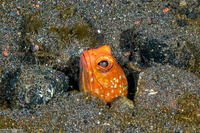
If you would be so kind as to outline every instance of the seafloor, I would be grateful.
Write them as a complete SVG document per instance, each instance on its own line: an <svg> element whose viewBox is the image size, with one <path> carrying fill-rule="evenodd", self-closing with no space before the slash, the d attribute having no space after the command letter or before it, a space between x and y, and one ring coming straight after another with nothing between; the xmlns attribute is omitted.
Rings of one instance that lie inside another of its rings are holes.
<svg viewBox="0 0 200 133"><path fill-rule="evenodd" d="M27 0L5 0L0 2L0 105L0 132L95 132L100 133L115 132L119 133L146 132L200 132L200 38L200 0L175 0L171 1L163 0L101 0L95 1L89 0L73 1L65 1L51 0L47 1ZM79 91L78 87L79 73L79 59L84 50L95 48L105 44L110 46L112 50L112 54L124 71L127 77L129 85L129 93L128 98L124 97L120 97L110 102L109 105L97 98L88 94Z"/></svg>

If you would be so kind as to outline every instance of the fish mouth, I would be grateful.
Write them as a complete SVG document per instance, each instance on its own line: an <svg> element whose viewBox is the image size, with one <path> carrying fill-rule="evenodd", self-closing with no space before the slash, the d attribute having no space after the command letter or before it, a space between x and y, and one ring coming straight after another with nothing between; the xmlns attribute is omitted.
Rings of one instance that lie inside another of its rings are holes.
<svg viewBox="0 0 200 133"><path fill-rule="evenodd" d="M88 74L93 71L91 71L92 69L90 64L89 66L90 62L90 59L88 59L89 57L88 51L83 51L85 52L81 55L80 60L80 65L79 63L80 67L79 80L79 90L82 91L87 92L91 92L92 86L91 88L90 78L91 80L91 75L94 75L92 74Z"/></svg>
<svg viewBox="0 0 200 133"><path fill-rule="evenodd" d="M79 90L85 92L95 95L97 97L99 97L99 95L104 95L101 93L97 93L97 88L102 88L103 91L105 88L101 82L96 78L96 74L94 73L94 69L91 62L91 58L88 51L83 51L85 52L81 55L80 60L80 66L79 83ZM104 72L103 74L105 74Z"/></svg>

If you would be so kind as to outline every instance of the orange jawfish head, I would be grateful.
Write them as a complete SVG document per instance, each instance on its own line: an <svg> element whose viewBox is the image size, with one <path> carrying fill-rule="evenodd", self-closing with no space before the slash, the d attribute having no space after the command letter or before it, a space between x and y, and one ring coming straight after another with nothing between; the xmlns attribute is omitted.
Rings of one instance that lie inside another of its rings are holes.
<svg viewBox="0 0 200 133"><path fill-rule="evenodd" d="M107 45L103 46L100 46L99 48L86 51L81 55L80 62L79 88L80 90L91 94L107 102L119 96L127 96L128 92L128 85L127 80L123 71L119 65L117 63L111 54L111 48Z"/></svg>

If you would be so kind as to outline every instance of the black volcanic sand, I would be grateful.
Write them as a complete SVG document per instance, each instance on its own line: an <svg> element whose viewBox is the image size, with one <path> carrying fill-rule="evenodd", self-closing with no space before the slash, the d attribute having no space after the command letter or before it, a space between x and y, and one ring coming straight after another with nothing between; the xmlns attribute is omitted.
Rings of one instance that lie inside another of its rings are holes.
<svg viewBox="0 0 200 133"><path fill-rule="evenodd" d="M0 132L86 132L198 132L200 129L200 101L200 79L200 26L200 1L188 0L172 1L146 0L100 1L96 2L92 1L84 1L80 2L74 1L69 2L55 1L48 2L40 1L15 1L7 0L0 3L0 31L0 100ZM84 50L97 47L105 44L111 46L113 56L125 72L129 83L129 99L122 97L117 98L111 101L109 105L93 96L78 91L79 57Z"/></svg>

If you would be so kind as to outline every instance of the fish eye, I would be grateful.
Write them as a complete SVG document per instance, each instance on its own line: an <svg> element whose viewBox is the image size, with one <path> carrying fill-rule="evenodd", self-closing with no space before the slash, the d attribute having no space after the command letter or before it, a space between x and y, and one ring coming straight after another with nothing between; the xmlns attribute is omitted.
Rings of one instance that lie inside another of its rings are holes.
<svg viewBox="0 0 200 133"><path fill-rule="evenodd" d="M105 56L100 56L96 61L96 68L99 72L103 73L107 73L108 72L112 69L114 62L114 60L112 56L110 55L103 55Z"/></svg>
<svg viewBox="0 0 200 133"><path fill-rule="evenodd" d="M98 65L104 68L105 68L109 65L108 61L102 61L98 63Z"/></svg>

